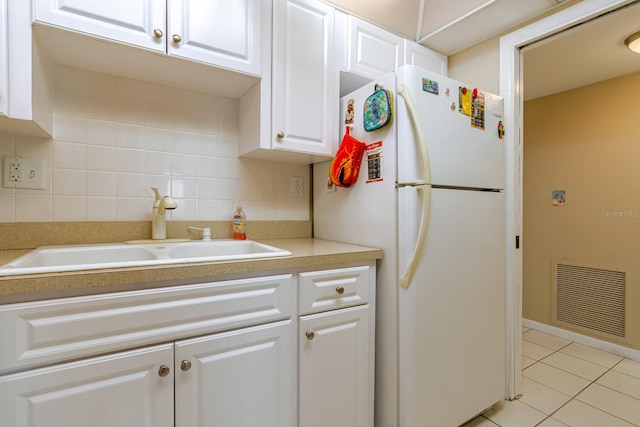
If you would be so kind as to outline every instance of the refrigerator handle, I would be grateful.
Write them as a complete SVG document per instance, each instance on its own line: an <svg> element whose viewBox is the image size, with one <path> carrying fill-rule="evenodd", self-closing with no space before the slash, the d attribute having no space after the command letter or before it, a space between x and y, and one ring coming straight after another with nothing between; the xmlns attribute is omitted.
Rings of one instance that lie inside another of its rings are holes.
<svg viewBox="0 0 640 427"><path fill-rule="evenodd" d="M419 191L423 191L423 201L418 236L413 252L405 272L400 278L400 285L405 288L409 287L422 254L429 226L431 202L431 185L423 185L415 188ZM424 130L418 116L416 107L405 83L400 83L397 89L398 94L404 98L408 113L414 128L416 136L416 147L417 153L422 162L422 169L423 177L416 184L431 184L431 172L429 154Z"/></svg>
<svg viewBox="0 0 640 427"><path fill-rule="evenodd" d="M429 226L431 202L431 185L422 185L415 187L417 191L423 191L422 204L422 210L418 234L415 246L405 272L400 278L400 285L404 288L408 288L412 280L423 252L424 245Z"/></svg>
<svg viewBox="0 0 640 427"><path fill-rule="evenodd" d="M397 94L404 98L408 113L415 131L416 137L415 143L418 157L422 160L422 170L423 178L417 182L423 184L431 184L431 173L430 160L428 148L426 141L426 137L413 99L405 83L399 83L397 90Z"/></svg>

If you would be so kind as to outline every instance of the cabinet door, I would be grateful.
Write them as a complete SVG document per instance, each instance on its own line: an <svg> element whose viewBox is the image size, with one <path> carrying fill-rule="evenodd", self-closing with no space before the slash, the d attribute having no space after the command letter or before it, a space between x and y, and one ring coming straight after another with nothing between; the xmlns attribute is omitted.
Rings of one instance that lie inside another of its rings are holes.
<svg viewBox="0 0 640 427"><path fill-rule="evenodd" d="M337 130L334 120L338 112L338 71L335 65L334 50L334 8L315 0L275 0L273 29L274 33L273 57L272 128L272 148L331 156L334 152L334 144L337 140Z"/></svg>
<svg viewBox="0 0 640 427"><path fill-rule="evenodd" d="M176 343L176 426L187 427L215 426L220 427L293 427L295 423L294 373L295 365L293 357L294 352L291 320L249 328L182 341Z"/></svg>
<svg viewBox="0 0 640 427"><path fill-rule="evenodd" d="M437 73L446 76L448 71L448 61L447 56L431 50L414 42L404 39L404 65L415 65L420 67Z"/></svg>
<svg viewBox="0 0 640 427"><path fill-rule="evenodd" d="M373 426L373 409L370 391L373 391L373 351L369 342L369 305L355 307L301 317L299 332L299 411L300 427L358 427Z"/></svg>
<svg viewBox="0 0 640 427"><path fill-rule="evenodd" d="M170 0L168 4L168 52L173 55L257 75L260 75L260 45L261 23L263 0Z"/></svg>
<svg viewBox="0 0 640 427"><path fill-rule="evenodd" d="M81 426L104 427L170 427L174 426L173 395L174 382L172 371L162 378L159 374L161 366L173 367L173 345L167 344L117 354L0 377L0 411L3 425L15 427L60 427Z"/></svg>
<svg viewBox="0 0 640 427"><path fill-rule="evenodd" d="M7 33L7 0L0 0L0 116L4 116L8 115L8 68Z"/></svg>
<svg viewBox="0 0 640 427"><path fill-rule="evenodd" d="M348 45L347 53L348 67L347 71L375 80L390 72L395 71L403 62L403 38L373 25L353 17L348 17L349 30L347 39Z"/></svg>
<svg viewBox="0 0 640 427"><path fill-rule="evenodd" d="M74 0L34 0L34 20L40 22L65 28L150 49L164 52L166 50L164 33L166 26L166 7L165 0L120 0L98 1ZM153 34L156 29L161 31L163 36L157 37Z"/></svg>

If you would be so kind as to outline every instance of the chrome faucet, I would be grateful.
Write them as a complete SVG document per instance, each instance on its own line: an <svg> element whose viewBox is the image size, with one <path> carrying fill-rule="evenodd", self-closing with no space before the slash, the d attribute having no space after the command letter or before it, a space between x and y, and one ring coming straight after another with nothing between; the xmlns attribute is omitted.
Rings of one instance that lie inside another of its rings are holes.
<svg viewBox="0 0 640 427"><path fill-rule="evenodd" d="M151 187L155 194L155 199L153 204L152 223L152 239L157 240L162 240L166 239L166 225L165 216L166 210L172 210L178 207L176 202L169 196L161 197L156 187Z"/></svg>

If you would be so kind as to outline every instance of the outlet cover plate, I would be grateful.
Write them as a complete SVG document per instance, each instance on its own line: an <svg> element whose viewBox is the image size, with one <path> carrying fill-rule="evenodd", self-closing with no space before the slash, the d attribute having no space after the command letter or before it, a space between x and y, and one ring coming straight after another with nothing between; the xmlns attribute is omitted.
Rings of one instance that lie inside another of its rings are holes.
<svg viewBox="0 0 640 427"><path fill-rule="evenodd" d="M304 191L303 187L304 183L303 177L296 176L292 176L292 187L291 189L292 193L292 197L299 198L303 197Z"/></svg>
<svg viewBox="0 0 640 427"><path fill-rule="evenodd" d="M3 170L3 187L8 188L36 189L45 190L45 177L46 160L30 159L18 157L4 157Z"/></svg>

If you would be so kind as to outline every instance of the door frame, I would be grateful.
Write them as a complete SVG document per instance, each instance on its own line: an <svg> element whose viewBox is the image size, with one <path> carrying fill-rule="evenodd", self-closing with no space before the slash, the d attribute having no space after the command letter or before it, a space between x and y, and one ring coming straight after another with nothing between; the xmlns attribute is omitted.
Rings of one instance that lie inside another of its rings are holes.
<svg viewBox="0 0 640 427"><path fill-rule="evenodd" d="M582 2L504 36L500 40L500 94L504 99L505 140L512 143L506 144L506 173L505 190L507 210L506 216L507 238L506 269L506 293L507 311L506 316L507 352L506 356L507 368L505 398L511 400L518 398L520 394L522 307L522 250L516 249L515 240L518 235L522 249L524 243L522 226L523 222L522 200L523 192L523 174L522 170L523 150L523 102L522 90L524 82L521 49L526 46L598 17L603 14L634 2L636 0L583 0Z"/></svg>

